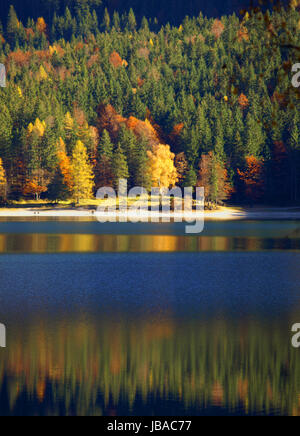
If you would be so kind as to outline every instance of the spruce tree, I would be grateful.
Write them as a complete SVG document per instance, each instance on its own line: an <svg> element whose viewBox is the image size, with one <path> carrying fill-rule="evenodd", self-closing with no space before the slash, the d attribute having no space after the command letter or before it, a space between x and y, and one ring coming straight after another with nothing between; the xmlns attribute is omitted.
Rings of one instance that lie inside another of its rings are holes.
<svg viewBox="0 0 300 436"><path fill-rule="evenodd" d="M17 41L18 41L19 25L19 21L15 10L13 6L11 5L10 7L8 16L7 21L7 27L6 31L7 35L7 39L10 45L15 46Z"/></svg>

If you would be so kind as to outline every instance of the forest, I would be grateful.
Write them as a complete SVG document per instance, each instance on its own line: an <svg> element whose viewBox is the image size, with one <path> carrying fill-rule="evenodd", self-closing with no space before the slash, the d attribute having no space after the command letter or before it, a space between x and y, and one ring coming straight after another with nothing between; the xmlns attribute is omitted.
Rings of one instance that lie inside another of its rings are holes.
<svg viewBox="0 0 300 436"><path fill-rule="evenodd" d="M233 202L241 204L300 204L299 90L292 86L292 65L299 62L300 32L299 1L293 0L285 7L274 7L269 10L255 8L233 11L225 10L218 18L205 2L194 2L205 11L187 17L178 9L178 16L170 18L165 7L159 19L155 18L155 1L149 3L148 17L142 16L142 9L134 10L135 2L125 2L129 9L118 8L119 1L77 0L33 2L28 0L23 2L13 1L8 11L1 5L0 42L0 63L5 65L7 76L6 87L0 89L0 203L4 204L21 199L47 199L55 202L72 199L77 202L94 197L97 189L103 186L117 187L119 178L127 178L130 186L156 187L185 186L205 186L207 201L214 203Z"/></svg>

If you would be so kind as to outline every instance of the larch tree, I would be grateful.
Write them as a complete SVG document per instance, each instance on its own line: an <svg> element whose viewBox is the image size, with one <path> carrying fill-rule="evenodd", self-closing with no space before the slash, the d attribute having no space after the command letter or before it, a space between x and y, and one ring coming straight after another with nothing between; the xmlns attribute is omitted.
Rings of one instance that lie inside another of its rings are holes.
<svg viewBox="0 0 300 436"><path fill-rule="evenodd" d="M65 144L62 138L60 137L57 143L57 156L58 162L54 176L52 181L48 188L48 195L50 199L57 200L66 200L71 197L73 186L73 181L71 163L70 159L66 152Z"/></svg>
<svg viewBox="0 0 300 436"><path fill-rule="evenodd" d="M37 26L36 24L37 30L41 33L46 33L47 27L46 23L43 17L39 17L37 21Z"/></svg>
<svg viewBox="0 0 300 436"><path fill-rule="evenodd" d="M71 167L73 184L72 191L73 196L77 204L81 200L85 200L89 199L93 197L94 180L94 176L85 145L79 140L78 140L73 150Z"/></svg>
<svg viewBox="0 0 300 436"><path fill-rule="evenodd" d="M47 187L50 181L49 176L48 165L50 164L51 156L51 150L49 138L45 139L45 134L47 126L45 122L37 118L34 124L30 123L27 128L26 145L24 152L24 156L26 164L26 175L25 184L23 188L23 194L26 196L34 196L35 200L40 200L41 195L47 191Z"/></svg>

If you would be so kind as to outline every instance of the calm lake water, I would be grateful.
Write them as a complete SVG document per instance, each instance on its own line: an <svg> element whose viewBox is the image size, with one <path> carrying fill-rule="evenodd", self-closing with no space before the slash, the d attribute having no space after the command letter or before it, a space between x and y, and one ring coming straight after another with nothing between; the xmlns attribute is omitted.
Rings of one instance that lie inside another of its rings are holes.
<svg viewBox="0 0 300 436"><path fill-rule="evenodd" d="M246 415L300 415L300 350L291 347L291 326L300 321L300 221L259 221L207 222L204 233L199 236L185 236L183 224L100 224L94 221L68 220L33 221L0 220L0 322L7 326L7 349L0 349L0 415Z"/></svg>

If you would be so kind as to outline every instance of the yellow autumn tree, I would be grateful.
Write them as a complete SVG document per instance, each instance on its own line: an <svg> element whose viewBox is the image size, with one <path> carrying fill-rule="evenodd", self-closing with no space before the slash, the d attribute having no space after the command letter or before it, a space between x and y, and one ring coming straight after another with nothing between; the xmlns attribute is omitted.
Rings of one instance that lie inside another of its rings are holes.
<svg viewBox="0 0 300 436"><path fill-rule="evenodd" d="M48 79L48 75L44 67L43 66L42 64L39 69L39 71L37 75L37 79L41 81L46 80Z"/></svg>
<svg viewBox="0 0 300 436"><path fill-rule="evenodd" d="M34 126L31 122L28 126L27 130L29 134L35 134L39 137L43 137L45 132L46 126L46 125L45 121L40 121L40 119L38 118L36 118Z"/></svg>
<svg viewBox="0 0 300 436"><path fill-rule="evenodd" d="M7 182L5 170L3 166L3 162L1 158L0 159L0 201L6 199L7 191Z"/></svg>
<svg viewBox="0 0 300 436"><path fill-rule="evenodd" d="M64 118L64 126L66 133L67 138L69 138L73 135L72 134L74 127L74 120L71 115L70 112L67 112Z"/></svg>
<svg viewBox="0 0 300 436"><path fill-rule="evenodd" d="M175 155L170 151L170 147L167 145L159 144L153 146L152 149L147 152L149 160L148 171L152 181L152 186L155 187L169 188L170 186L174 186L178 180L178 176L176 168L174 163Z"/></svg>
<svg viewBox="0 0 300 436"><path fill-rule="evenodd" d="M72 192L74 184L73 185L72 167L70 159L66 152L66 149L65 144L62 138L60 137L58 142L57 145L58 152L57 153L60 171L63 177L63 184L67 187L70 192Z"/></svg>
<svg viewBox="0 0 300 436"><path fill-rule="evenodd" d="M72 156L72 162L71 167L73 183L72 193L74 198L77 203L81 200L90 199L93 195L94 180L94 176L85 145L79 140L76 143Z"/></svg>
<svg viewBox="0 0 300 436"><path fill-rule="evenodd" d="M47 25L43 17L39 17L37 21L37 30L41 33L46 33L47 27Z"/></svg>

